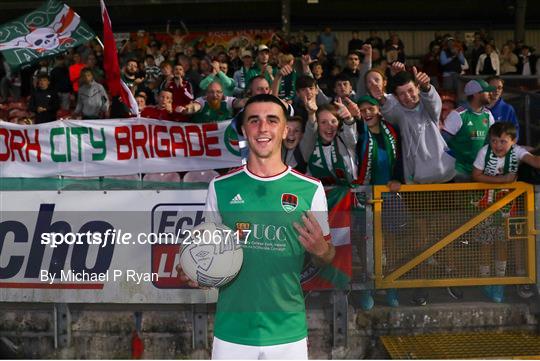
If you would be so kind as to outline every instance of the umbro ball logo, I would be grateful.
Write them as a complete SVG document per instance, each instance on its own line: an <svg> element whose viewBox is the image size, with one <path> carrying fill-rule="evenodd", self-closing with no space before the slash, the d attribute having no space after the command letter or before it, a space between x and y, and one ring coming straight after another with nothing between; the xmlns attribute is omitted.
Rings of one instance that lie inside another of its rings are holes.
<svg viewBox="0 0 540 361"><path fill-rule="evenodd" d="M296 195L288 193L283 193L281 199L281 205L285 212L289 213L293 211L297 208L298 204L298 198Z"/></svg>

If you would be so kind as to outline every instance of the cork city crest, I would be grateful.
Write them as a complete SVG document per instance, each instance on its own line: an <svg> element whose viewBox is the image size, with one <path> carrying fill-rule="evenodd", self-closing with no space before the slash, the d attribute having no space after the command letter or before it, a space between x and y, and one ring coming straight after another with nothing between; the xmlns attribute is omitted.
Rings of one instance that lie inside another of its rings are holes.
<svg viewBox="0 0 540 361"><path fill-rule="evenodd" d="M289 213L293 211L297 208L298 202L298 198L296 195L288 193L283 193L281 197L281 205L285 212Z"/></svg>

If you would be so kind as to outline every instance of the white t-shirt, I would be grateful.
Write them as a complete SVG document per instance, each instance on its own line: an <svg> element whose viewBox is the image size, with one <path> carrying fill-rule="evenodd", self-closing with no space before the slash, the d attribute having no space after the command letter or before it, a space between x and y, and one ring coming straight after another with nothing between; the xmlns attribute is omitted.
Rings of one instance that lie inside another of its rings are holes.
<svg viewBox="0 0 540 361"><path fill-rule="evenodd" d="M485 161L488 145L486 145L480 149L475 160L473 164L474 168L483 171L485 168ZM522 158L527 154L530 154L526 149L518 145L514 145L518 161L521 162ZM504 173L504 169L505 157L497 157L497 175L501 175Z"/></svg>

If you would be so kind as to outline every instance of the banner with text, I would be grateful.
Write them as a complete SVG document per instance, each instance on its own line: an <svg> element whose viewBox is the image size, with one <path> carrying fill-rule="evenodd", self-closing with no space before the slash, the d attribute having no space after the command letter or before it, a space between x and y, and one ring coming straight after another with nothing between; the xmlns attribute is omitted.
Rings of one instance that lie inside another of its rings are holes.
<svg viewBox="0 0 540 361"><path fill-rule="evenodd" d="M179 279L176 267L179 263L184 232L205 222L204 208L207 189L162 190L56 191L3 191L0 201L0 302L135 303L208 303L217 301L216 290L191 289ZM340 202L330 210L333 243L336 247L336 257L332 265L320 268L310 263L306 264L300 279L305 290L344 288L350 280L352 250L350 239L348 210L342 210L346 220L337 223L331 219L346 203ZM253 238L250 242L261 242L263 237L271 237L272 227L260 228L254 224L251 233ZM207 244L205 250L216 249L221 245Z"/></svg>
<svg viewBox="0 0 540 361"><path fill-rule="evenodd" d="M0 121L0 177L48 177L61 175L84 177L118 175L127 175L141 173L169 172L214 169L235 167L241 164L238 147L238 138L229 121L203 124L181 123L142 118L95 120L67 120L38 125L19 125Z"/></svg>
<svg viewBox="0 0 540 361"><path fill-rule="evenodd" d="M215 302L218 293L214 290L191 289L181 282L176 271L179 262L181 242L165 238L159 239L160 235L177 234L205 221L203 211L207 190L203 189L169 190L109 191L105 193L98 191L4 191L0 200L0 302L160 303L200 303ZM64 242L55 245L45 242L44 235L62 236ZM94 234L104 235L100 242L95 242ZM85 238L89 231L92 237Z"/></svg>

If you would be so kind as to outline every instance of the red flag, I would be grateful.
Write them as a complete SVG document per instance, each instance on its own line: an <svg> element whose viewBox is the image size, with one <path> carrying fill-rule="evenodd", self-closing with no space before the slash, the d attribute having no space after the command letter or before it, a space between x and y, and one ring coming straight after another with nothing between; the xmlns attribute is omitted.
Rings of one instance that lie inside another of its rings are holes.
<svg viewBox="0 0 540 361"><path fill-rule="evenodd" d="M112 97L120 96L123 103L129 108L132 115L134 116L138 116L139 112L136 100L126 84L121 80L119 63L118 62L118 53L112 29L111 21L103 0L100 0L103 25L103 32L104 42L103 46L104 50L104 58L103 65L105 73L107 86Z"/></svg>
<svg viewBox="0 0 540 361"><path fill-rule="evenodd" d="M332 288L343 289L347 288L352 277L352 259L351 228L351 216L353 195L348 187L335 187L326 191L329 210L329 223L332 242L335 247L336 254L331 264L321 267L316 267L312 264L307 265L301 274L302 286L304 290L309 290L332 289Z"/></svg>

